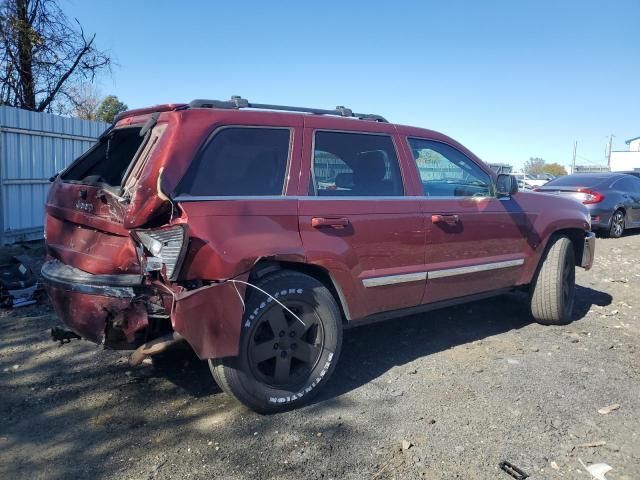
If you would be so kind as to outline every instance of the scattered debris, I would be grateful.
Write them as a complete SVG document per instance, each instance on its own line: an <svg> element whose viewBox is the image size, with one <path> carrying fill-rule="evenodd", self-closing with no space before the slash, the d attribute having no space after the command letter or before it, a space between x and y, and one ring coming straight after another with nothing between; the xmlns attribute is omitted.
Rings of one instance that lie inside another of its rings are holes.
<svg viewBox="0 0 640 480"><path fill-rule="evenodd" d="M612 412L619 409L621 405L616 403L599 409L598 412L599 413L603 415L607 415Z"/></svg>
<svg viewBox="0 0 640 480"><path fill-rule="evenodd" d="M18 308L36 303L35 294L39 287L36 276L30 267L33 262L31 258L25 255L17 255L12 257L10 263L0 265L0 306L7 308Z"/></svg>
<svg viewBox="0 0 640 480"><path fill-rule="evenodd" d="M614 469L612 467L605 463L592 464L588 466L584 464L584 462L579 458L578 460L588 473L592 475L594 479L599 480L607 480L605 474Z"/></svg>
<svg viewBox="0 0 640 480"><path fill-rule="evenodd" d="M597 442L592 442L576 445L577 448L582 448L597 447L606 445L606 441L595 441Z"/></svg>
<svg viewBox="0 0 640 480"><path fill-rule="evenodd" d="M521 469L507 461L502 461L498 466L509 475L517 480L523 480L530 477L529 475Z"/></svg>
<svg viewBox="0 0 640 480"><path fill-rule="evenodd" d="M66 343L68 343L73 339L81 339L81 337L74 332L70 330L58 326L51 328L51 337L52 341L56 341L60 342L60 346Z"/></svg>
<svg viewBox="0 0 640 480"><path fill-rule="evenodd" d="M550 464L551 468L553 468L555 470L559 470L559 466L558 465L555 461L551 461Z"/></svg>

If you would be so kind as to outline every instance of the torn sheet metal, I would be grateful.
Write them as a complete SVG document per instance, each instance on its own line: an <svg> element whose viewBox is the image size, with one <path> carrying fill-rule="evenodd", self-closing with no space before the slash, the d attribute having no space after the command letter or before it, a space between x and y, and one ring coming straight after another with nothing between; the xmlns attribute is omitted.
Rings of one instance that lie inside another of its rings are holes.
<svg viewBox="0 0 640 480"><path fill-rule="evenodd" d="M174 306L171 317L173 327L191 346L200 359L225 357L238 355L239 351L243 306L241 299L244 295L243 285L237 286L230 282L225 282L206 286L196 289L176 294Z"/></svg>
<svg viewBox="0 0 640 480"><path fill-rule="evenodd" d="M131 303L131 298L101 296L59 288L51 284L46 284L46 288L58 317L72 330L83 337L97 343L103 343L107 319L115 313L128 309Z"/></svg>

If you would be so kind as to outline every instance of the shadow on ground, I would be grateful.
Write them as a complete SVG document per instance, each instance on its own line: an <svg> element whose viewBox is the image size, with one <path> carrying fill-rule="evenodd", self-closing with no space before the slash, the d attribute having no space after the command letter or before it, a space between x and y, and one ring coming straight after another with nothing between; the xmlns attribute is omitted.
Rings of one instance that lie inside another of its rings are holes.
<svg viewBox="0 0 640 480"><path fill-rule="evenodd" d="M26 309L0 318L1 337L0 374L0 478L29 478L47 471L46 478L110 478L131 475L132 468L151 469L153 465L132 466L141 452L161 452L156 460L160 466L166 457L187 455L180 432L189 432L189 441L205 446L214 431L232 444L238 442L260 449L259 437L254 437L254 429L265 435L274 433L289 418L314 418L319 414L332 423L332 410L342 395L376 379L392 368L453 347L524 327L531 322L521 293L491 299L345 331L343 352L333 378L308 410L267 417L252 414L222 394L211 378L206 362L201 362L189 351L176 350L154 360L154 368L130 369L122 352L106 352L84 341L60 348L46 339L53 317L49 307ZM612 302L609 294L578 286L575 321L581 319L592 305L606 306ZM246 479L261 471L260 461L247 464L242 449L220 455L220 460L232 466L246 466ZM363 441L368 441L362 432L348 432L349 426L336 419L335 431L346 437L356 435ZM313 423L296 426L297 435L315 438ZM319 450L317 455L329 455L328 451ZM28 347L18 349L20 342Z"/></svg>
<svg viewBox="0 0 640 480"><path fill-rule="evenodd" d="M533 322L528 311L526 293L513 293L498 297L426 313L348 329L344 333L344 341L340 361L330 381L313 403L317 403L340 396L369 382L382 375L390 369L429 355L526 326ZM162 376L197 397L218 393L221 389L211 381L207 363L200 361L190 350L174 350L153 361L156 368L154 375ZM593 305L606 306L613 300L609 294L577 285L573 321L578 321L585 316Z"/></svg>

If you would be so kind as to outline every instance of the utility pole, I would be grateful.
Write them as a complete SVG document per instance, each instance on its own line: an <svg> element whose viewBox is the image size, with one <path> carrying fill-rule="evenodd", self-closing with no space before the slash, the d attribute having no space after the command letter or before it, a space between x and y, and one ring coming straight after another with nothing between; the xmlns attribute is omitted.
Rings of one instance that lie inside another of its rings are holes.
<svg viewBox="0 0 640 480"><path fill-rule="evenodd" d="M610 171L610 162L612 147L612 141L615 136L616 135L611 134L609 137L608 145L607 150L607 165Z"/></svg>
<svg viewBox="0 0 640 480"><path fill-rule="evenodd" d="M577 139L574 143L573 152L572 162L572 166L571 173L573 174L575 173L576 165L577 144Z"/></svg>

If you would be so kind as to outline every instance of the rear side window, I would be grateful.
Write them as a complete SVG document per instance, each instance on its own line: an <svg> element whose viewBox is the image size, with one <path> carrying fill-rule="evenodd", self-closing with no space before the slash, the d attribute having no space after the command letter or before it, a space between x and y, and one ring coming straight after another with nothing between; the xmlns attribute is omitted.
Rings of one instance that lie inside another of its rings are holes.
<svg viewBox="0 0 640 480"><path fill-rule="evenodd" d="M313 172L315 193L320 196L403 196L403 188L397 156L391 137L384 135L318 131L315 135L315 142L313 160Z"/></svg>
<svg viewBox="0 0 640 480"><path fill-rule="evenodd" d="M290 129L248 127L229 127L216 132L192 163L177 189L177 194L196 196L260 196L283 195L289 153L290 137Z"/></svg>
<svg viewBox="0 0 640 480"><path fill-rule="evenodd" d="M62 180L92 184L104 184L115 187L120 186L124 176L137 152L145 138L139 135L140 127L130 127L113 130L102 138L86 153L75 161L61 176Z"/></svg>
<svg viewBox="0 0 640 480"><path fill-rule="evenodd" d="M624 192L640 193L640 179L629 176L629 177L621 179L614 183L614 189Z"/></svg>

